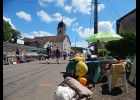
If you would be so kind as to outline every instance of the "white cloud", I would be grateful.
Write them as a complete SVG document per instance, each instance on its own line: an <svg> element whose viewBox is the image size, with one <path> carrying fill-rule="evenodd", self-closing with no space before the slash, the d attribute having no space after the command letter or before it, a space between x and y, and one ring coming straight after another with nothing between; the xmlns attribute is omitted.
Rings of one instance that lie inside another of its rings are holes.
<svg viewBox="0 0 140 100"><path fill-rule="evenodd" d="M54 19L58 22L62 20L63 18L63 17L60 13L56 13L52 16L54 16Z"/></svg>
<svg viewBox="0 0 140 100"><path fill-rule="evenodd" d="M37 11L37 16L41 17L42 20L48 23L52 22L53 20L53 18L46 13L46 12L42 10L38 12Z"/></svg>
<svg viewBox="0 0 140 100"><path fill-rule="evenodd" d="M39 5L43 7L44 7L48 6L46 5L52 2L52 0L38 0Z"/></svg>
<svg viewBox="0 0 140 100"><path fill-rule="evenodd" d="M72 31L76 31L76 30L79 25L79 23L77 22L73 24L72 27Z"/></svg>
<svg viewBox="0 0 140 100"><path fill-rule="evenodd" d="M16 14L18 17L27 21L31 21L32 20L31 15L23 11L19 11L21 12L17 12Z"/></svg>
<svg viewBox="0 0 140 100"><path fill-rule="evenodd" d="M76 24L72 29L72 30L77 32L78 33L80 37L85 38L89 37L90 35L94 34L94 29L92 28L83 28L82 26L78 26L78 24ZM108 32L115 33L115 30L113 28L113 23L112 23L108 21L100 21L98 24L98 32Z"/></svg>
<svg viewBox="0 0 140 100"><path fill-rule="evenodd" d="M43 7L45 7L49 4L53 3L57 6L60 7L64 7L65 1L66 0L38 0L39 5Z"/></svg>
<svg viewBox="0 0 140 100"><path fill-rule="evenodd" d="M26 37L31 38L38 37L49 36L53 36L57 34L50 33L45 31L40 31L36 32L38 31L32 31L34 32L29 33L31 34L23 33L23 37Z"/></svg>
<svg viewBox="0 0 140 100"><path fill-rule="evenodd" d="M90 14L91 13L91 4L92 0L72 0L70 5L67 5L65 4L66 0L40 0L38 1L40 6L44 7L48 6L46 5L49 4L53 3L55 6L63 8L67 13L69 13L74 12L74 13L78 12L84 14ZM100 11L105 8L105 5L103 4L99 4L98 7L98 11ZM95 8L93 7L92 7L93 10Z"/></svg>
<svg viewBox="0 0 140 100"><path fill-rule="evenodd" d="M98 24L98 26L99 30L98 28L99 32L108 32L115 33L115 30L113 28L113 23L112 23L108 21L100 21Z"/></svg>
<svg viewBox="0 0 140 100"><path fill-rule="evenodd" d="M88 47L88 43L86 41L82 41L80 42L76 42L76 47L80 47L87 48ZM72 42L72 46L75 47L75 42Z"/></svg>
<svg viewBox="0 0 140 100"><path fill-rule="evenodd" d="M53 15L55 20L59 22L63 19L63 22L68 26L69 26L76 21L76 18L71 18L64 16L63 17L60 13L56 13Z"/></svg>
<svg viewBox="0 0 140 100"><path fill-rule="evenodd" d="M72 19L68 17L64 17L66 16L62 17L65 18L63 20L66 25L69 26L74 22L76 21L76 18L72 18Z"/></svg>
<svg viewBox="0 0 140 100"><path fill-rule="evenodd" d="M84 14L91 14L91 10L92 9L94 9L93 5L92 8L91 8L91 4L92 0L72 0L72 4L73 10L74 13L78 12ZM103 4L99 4L98 7L98 11L100 11L105 8L105 5Z"/></svg>
<svg viewBox="0 0 140 100"><path fill-rule="evenodd" d="M42 10L38 12L37 11L37 16L41 17L42 20L48 23L55 21L60 22L63 18L63 22L68 26L72 26L70 25L76 21L76 20L75 16L74 18L66 17L68 16L63 16L59 13L55 13L51 16L48 14L46 14L48 13Z"/></svg>
<svg viewBox="0 0 140 100"><path fill-rule="evenodd" d="M10 18L7 18L3 16L3 19L8 22L9 22L9 23L13 29L17 29L16 28L12 22Z"/></svg>
<svg viewBox="0 0 140 100"><path fill-rule="evenodd" d="M116 21L113 21L112 24L116 25Z"/></svg>
<svg viewBox="0 0 140 100"><path fill-rule="evenodd" d="M93 28L89 29L91 28L85 28L85 29L82 27L80 27L76 29L77 33L83 38L86 38L93 34L94 34L94 29Z"/></svg>
<svg viewBox="0 0 140 100"><path fill-rule="evenodd" d="M105 8L105 5L103 4L99 4L98 7L98 11L100 11Z"/></svg>
<svg viewBox="0 0 140 100"><path fill-rule="evenodd" d="M74 12L79 12L85 14L90 14L91 8L91 1L93 0L72 0L72 5L74 9L73 13Z"/></svg>
<svg viewBox="0 0 140 100"><path fill-rule="evenodd" d="M72 6L68 6L67 4L64 8L65 11L69 13L71 13L72 9Z"/></svg>
<svg viewBox="0 0 140 100"><path fill-rule="evenodd" d="M22 37L25 38L23 37L30 38L34 38L34 35L26 33L22 33Z"/></svg>
<svg viewBox="0 0 140 100"><path fill-rule="evenodd" d="M73 9L73 13L76 13L77 12L76 9Z"/></svg>
<svg viewBox="0 0 140 100"><path fill-rule="evenodd" d="M38 31L33 31L32 34L36 37L38 37L49 36L53 36L56 35L48 32L42 31L36 32Z"/></svg>
<svg viewBox="0 0 140 100"><path fill-rule="evenodd" d="M64 7L65 0L56 0L56 5L59 7Z"/></svg>
<svg viewBox="0 0 140 100"><path fill-rule="evenodd" d="M79 23L74 23L72 27L72 31L77 32L78 33L80 37L85 38L86 38L93 34L94 33L94 29L92 28L84 28L81 26L79 26Z"/></svg>

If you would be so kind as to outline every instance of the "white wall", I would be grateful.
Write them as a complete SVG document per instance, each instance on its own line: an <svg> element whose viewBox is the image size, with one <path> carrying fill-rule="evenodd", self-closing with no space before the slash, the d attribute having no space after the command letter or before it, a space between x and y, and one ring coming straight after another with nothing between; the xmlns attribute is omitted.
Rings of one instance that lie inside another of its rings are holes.
<svg viewBox="0 0 140 100"><path fill-rule="evenodd" d="M52 43L48 41L47 43L46 41L46 45L45 43L44 48L47 48L49 44L50 47L52 44Z"/></svg>
<svg viewBox="0 0 140 100"><path fill-rule="evenodd" d="M71 46L67 37L66 37L63 43L63 50L66 49L66 52L69 54L71 50L71 48L70 50Z"/></svg>
<svg viewBox="0 0 140 100"><path fill-rule="evenodd" d="M52 47L55 48L59 47L60 50L63 50L63 43L53 43Z"/></svg>
<svg viewBox="0 0 140 100"><path fill-rule="evenodd" d="M65 48L68 54L69 54L71 50L71 46L67 37L66 37L64 41L62 42L64 43L57 43L55 42L51 44L50 42L47 42L44 46L45 49L48 45L48 44L51 45L53 45L51 46L55 49L57 47L59 47L61 51L64 51Z"/></svg>
<svg viewBox="0 0 140 100"><path fill-rule="evenodd" d="M24 40L18 39L17 40L17 44L24 44Z"/></svg>

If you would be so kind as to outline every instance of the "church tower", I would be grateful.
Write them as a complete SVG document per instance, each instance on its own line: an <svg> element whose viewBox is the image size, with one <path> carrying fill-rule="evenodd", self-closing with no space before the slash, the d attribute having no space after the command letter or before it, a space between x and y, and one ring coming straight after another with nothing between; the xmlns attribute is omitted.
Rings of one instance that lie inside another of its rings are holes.
<svg viewBox="0 0 140 100"><path fill-rule="evenodd" d="M64 35L66 35L66 26L64 22L62 21L64 20L60 21L58 24L57 31L57 36Z"/></svg>

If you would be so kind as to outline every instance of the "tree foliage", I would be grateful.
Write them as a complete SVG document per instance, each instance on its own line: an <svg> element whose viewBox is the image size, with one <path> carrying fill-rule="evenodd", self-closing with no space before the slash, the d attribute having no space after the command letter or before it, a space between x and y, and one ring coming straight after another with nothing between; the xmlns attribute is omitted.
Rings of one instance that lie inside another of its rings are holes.
<svg viewBox="0 0 140 100"><path fill-rule="evenodd" d="M21 33L17 30L14 30L13 33L12 38L16 39L21 37Z"/></svg>
<svg viewBox="0 0 140 100"><path fill-rule="evenodd" d="M124 38L123 39L116 41L111 41L106 44L106 48L110 51L111 51L112 55L116 56L116 55L121 57L124 58L127 56L134 56L136 52L136 33L129 31L124 31L118 34L120 35Z"/></svg>
<svg viewBox="0 0 140 100"><path fill-rule="evenodd" d="M13 39L17 38L16 39L22 37L21 36L21 33L17 30L13 29L11 25L8 23L10 22L8 22L3 19L3 41L8 41L12 38L15 38Z"/></svg>
<svg viewBox="0 0 140 100"><path fill-rule="evenodd" d="M104 55L108 52L106 48L101 48L103 49L98 49L98 56L106 56Z"/></svg>
<svg viewBox="0 0 140 100"><path fill-rule="evenodd" d="M83 48L81 47L71 47L72 50L82 53L83 52Z"/></svg>
<svg viewBox="0 0 140 100"><path fill-rule="evenodd" d="M12 27L11 26L7 21L3 20L3 41L5 41L9 40L12 36L12 32L11 31Z"/></svg>

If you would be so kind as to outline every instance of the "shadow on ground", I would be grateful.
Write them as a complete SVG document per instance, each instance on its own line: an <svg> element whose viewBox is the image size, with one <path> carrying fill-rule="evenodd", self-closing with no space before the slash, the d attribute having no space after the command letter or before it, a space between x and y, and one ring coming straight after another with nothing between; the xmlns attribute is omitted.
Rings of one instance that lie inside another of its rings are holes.
<svg viewBox="0 0 140 100"><path fill-rule="evenodd" d="M64 79L68 76L73 77L66 72L60 72L60 74L62 74Z"/></svg>
<svg viewBox="0 0 140 100"><path fill-rule="evenodd" d="M107 81L107 76L103 76L99 81L99 83L106 83Z"/></svg>
<svg viewBox="0 0 140 100"><path fill-rule="evenodd" d="M100 87L102 87L102 94L105 95L109 95L116 96L122 94L123 91L122 91L120 87L114 87L111 91L110 93L109 90L108 84L104 84Z"/></svg>
<svg viewBox="0 0 140 100"><path fill-rule="evenodd" d="M59 72L62 74L66 74L66 72Z"/></svg>
<svg viewBox="0 0 140 100"><path fill-rule="evenodd" d="M38 63L41 64L49 64L46 62L44 63ZM48 63L51 64L58 64L56 63ZM58 63L61 64L68 64L66 63Z"/></svg>
<svg viewBox="0 0 140 100"><path fill-rule="evenodd" d="M44 62L46 63L38 63L41 64L58 64L56 63L50 63Z"/></svg>

